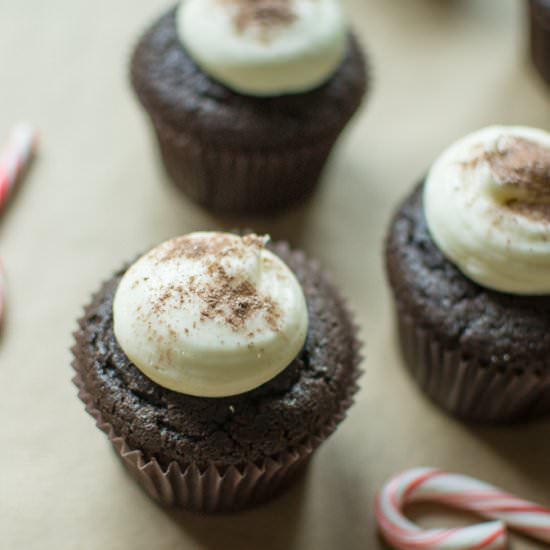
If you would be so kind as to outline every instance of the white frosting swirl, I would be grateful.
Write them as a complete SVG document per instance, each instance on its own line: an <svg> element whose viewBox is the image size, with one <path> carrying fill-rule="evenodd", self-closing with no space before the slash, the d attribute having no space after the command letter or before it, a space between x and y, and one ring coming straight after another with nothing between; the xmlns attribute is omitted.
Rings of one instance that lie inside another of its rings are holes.
<svg viewBox="0 0 550 550"><path fill-rule="evenodd" d="M301 286L291 271L281 259L263 247L267 239L251 235L242 238L233 234L198 232L165 242L141 258L128 269L118 287L113 305L114 330L118 343L132 362L149 378L160 385L181 393L206 397L230 396L248 391L270 380L289 365L304 345L308 324L307 306Z"/></svg>
<svg viewBox="0 0 550 550"><path fill-rule="evenodd" d="M177 21L180 39L190 55L205 72L235 91L254 96L273 96L303 92L316 88L330 78L342 61L347 47L347 30L339 0L183 0L178 10Z"/></svg>
<svg viewBox="0 0 550 550"><path fill-rule="evenodd" d="M424 208L428 226L433 238L441 250L467 277L488 288L509 293L531 295L550 294L550 134L542 130L525 127L489 127L474 133L456 142L436 160L426 181L424 192Z"/></svg>

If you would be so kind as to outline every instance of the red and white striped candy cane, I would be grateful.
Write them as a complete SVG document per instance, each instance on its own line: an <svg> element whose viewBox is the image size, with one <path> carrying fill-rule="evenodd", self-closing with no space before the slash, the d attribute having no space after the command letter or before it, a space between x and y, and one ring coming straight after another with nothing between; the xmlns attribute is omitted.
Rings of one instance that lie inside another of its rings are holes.
<svg viewBox="0 0 550 550"><path fill-rule="evenodd" d="M507 548L507 526L540 541L550 542L550 509L540 506L505 493L495 487L471 477L446 473L437 469L419 468L407 471L391 479L383 488L377 498L376 507L376 517L381 534L392 547L404 550L493 550ZM420 501L440 503L471 512L496 521L460 528L423 530L403 516L402 510L407 504Z"/></svg>
<svg viewBox="0 0 550 550"><path fill-rule="evenodd" d="M4 209L15 186L21 179L22 174L32 158L35 152L38 140L38 135L35 129L31 125L24 123L20 123L15 126L11 132L7 144L0 154L0 213ZM5 305L5 279L1 263L0 265L0 328L3 322Z"/></svg>
<svg viewBox="0 0 550 550"><path fill-rule="evenodd" d="M20 123L14 127L9 137L8 142L0 155L0 211L4 208L10 195L23 172L32 158L36 149L38 138L37 132L31 125L24 123Z"/></svg>

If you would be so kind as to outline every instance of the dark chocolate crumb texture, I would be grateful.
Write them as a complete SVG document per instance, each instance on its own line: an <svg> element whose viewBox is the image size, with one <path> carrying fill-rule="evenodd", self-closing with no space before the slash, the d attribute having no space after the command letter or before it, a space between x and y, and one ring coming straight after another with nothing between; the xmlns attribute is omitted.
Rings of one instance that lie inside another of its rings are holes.
<svg viewBox="0 0 550 550"><path fill-rule="evenodd" d="M350 35L348 51L342 64L326 83L311 91L274 97L256 97L235 92L207 75L189 56L179 39L175 16L176 10L172 9L152 26L137 45L131 64L131 78L138 96L157 126L178 135L182 133L211 147L221 146L225 149L256 150L299 147L325 140L333 140L353 115L364 96L366 85L366 71L364 59L356 39ZM251 18L266 17L266 6L263 10L242 7L241 16L243 24Z"/></svg>
<svg viewBox="0 0 550 550"><path fill-rule="evenodd" d="M449 350L460 349L465 358L476 360L482 366L495 365L504 370L512 369L518 376L526 372L548 375L550 371L550 296L522 296L495 291L482 287L466 277L445 257L431 237L426 222L422 201L422 184L404 202L397 212L392 222L386 245L387 270L398 308L403 313L423 322L422 328L429 330Z"/></svg>
<svg viewBox="0 0 550 550"><path fill-rule="evenodd" d="M309 317L309 327L305 346L297 358L275 378L253 390L236 396L217 398L194 397L172 391L156 384L141 373L122 351L113 333L113 300L124 270L117 273L103 285L86 310L76 334L75 365L78 375L105 420L112 425L117 435L123 437L131 448L140 449L148 460L154 458L165 468L171 462L204 464L209 463L240 465L260 460L301 444L326 427L342 409L342 402L347 399L359 373L356 363L357 351L355 328L339 295L322 274L299 253L291 253L285 245L277 244L267 246L286 262L302 285L307 301Z"/></svg>

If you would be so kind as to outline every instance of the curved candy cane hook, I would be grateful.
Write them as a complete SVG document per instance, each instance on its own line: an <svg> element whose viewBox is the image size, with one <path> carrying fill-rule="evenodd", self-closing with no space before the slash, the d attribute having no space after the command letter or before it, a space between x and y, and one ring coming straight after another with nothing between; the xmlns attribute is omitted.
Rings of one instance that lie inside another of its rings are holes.
<svg viewBox="0 0 550 550"><path fill-rule="evenodd" d="M404 550L494 550L507 548L508 540L506 526L526 534L541 541L550 542L550 509L545 508L505 493L493 486L473 478L429 468L419 468L407 471L391 479L383 488L377 498L376 507L376 516L381 533L388 543L396 548ZM460 528L424 530L405 518L402 511L407 504L418 501L443 503L456 508L473 512L484 517L494 520L476 525Z"/></svg>

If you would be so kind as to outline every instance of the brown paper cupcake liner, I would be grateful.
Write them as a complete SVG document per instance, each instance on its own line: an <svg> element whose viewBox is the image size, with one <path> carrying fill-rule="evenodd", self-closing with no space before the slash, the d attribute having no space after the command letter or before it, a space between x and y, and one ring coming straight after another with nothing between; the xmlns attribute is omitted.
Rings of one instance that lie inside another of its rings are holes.
<svg viewBox="0 0 550 550"><path fill-rule="evenodd" d="M78 389L78 396L84 402L86 410L96 421L96 426L106 433L117 455L131 475L143 488L148 495L162 505L183 508L196 512L209 513L232 512L260 504L276 496L285 489L308 463L314 451L335 431L353 402L359 387L357 381L363 373L359 366L363 358L361 354L362 343L358 337L359 328L347 303L338 292L338 298L352 321L352 329L354 337L352 375L338 409L328 424L301 444L274 455L268 456L258 462L238 465L214 463L198 464L192 462L185 464L173 461L165 468L154 458L148 459L141 450L132 448L123 437L119 436L97 407L80 374L78 363L78 332L74 334L77 344L72 350L74 358L72 364L76 374L73 380ZM293 255L307 261L313 270L321 271L319 263L313 260L307 260L302 251L294 251ZM281 251L291 251L287 243L279 242L276 248Z"/></svg>
<svg viewBox="0 0 550 550"><path fill-rule="evenodd" d="M124 439L116 434L111 424L105 421L101 413L95 406L93 399L87 391L81 377L77 374L73 380L79 389L79 398L85 403L87 412L96 419L96 425L107 435L117 454L130 474L144 489L148 495L162 505L185 508L191 511L211 513L236 511L262 503L277 495L289 485L309 460L314 450L329 436L336 430L337 426L345 417L345 412L353 403L352 396L359 388L355 384L353 390L341 404L342 410L321 432L299 446L274 456L266 457L260 464L250 463L239 466L225 466L212 463L202 466L192 463L182 466L177 462L171 462L167 468L162 468L155 458L148 460L140 450L130 448Z"/></svg>
<svg viewBox="0 0 550 550"><path fill-rule="evenodd" d="M530 42L532 59L534 64L546 82L550 85L550 8L547 6L543 6L539 0L529 0L530 12Z"/></svg>
<svg viewBox="0 0 550 550"><path fill-rule="evenodd" d="M401 350L406 364L418 384L434 402L452 414L464 420L487 423L502 423L539 416L550 411L550 376L538 375L527 370L520 372L510 369L503 369L490 365L484 365L472 358L465 357L460 349L448 349L428 330L421 327L414 317L402 309L398 309L398 330Z"/></svg>
<svg viewBox="0 0 550 550"><path fill-rule="evenodd" d="M370 87L370 63L353 31L349 28L347 53L341 65L325 86L296 95L296 99L274 96L267 99L242 97L206 74L199 80L192 55L182 46L177 32L176 7L172 7L149 27L136 44L130 62L131 85L155 130L166 171L175 184L191 199L206 209L218 214L253 215L280 210L303 201L312 193L319 181L324 166L336 140L360 107ZM307 119L317 112L320 119L300 137L295 135L292 144L278 138L271 140L268 134L258 144L250 131L258 132L257 123L268 133L277 134L280 124L284 133L296 132L286 119L296 110L309 111ZM233 140L219 124L225 124L230 116L240 128L241 139ZM324 120L327 109L333 110L330 120ZM204 122L197 110L197 103L204 112ZM246 111L249 115L240 120L241 114ZM271 124L262 118L268 114ZM179 101L184 96L190 101ZM158 60L168 58L164 64Z"/></svg>
<svg viewBox="0 0 550 550"><path fill-rule="evenodd" d="M279 210L306 200L315 189L338 135L331 136L307 147L274 150L269 152L221 149L210 146L189 135L175 133L161 121L153 119L153 124L165 168L173 183L191 199L206 209L219 214L255 214Z"/></svg>

